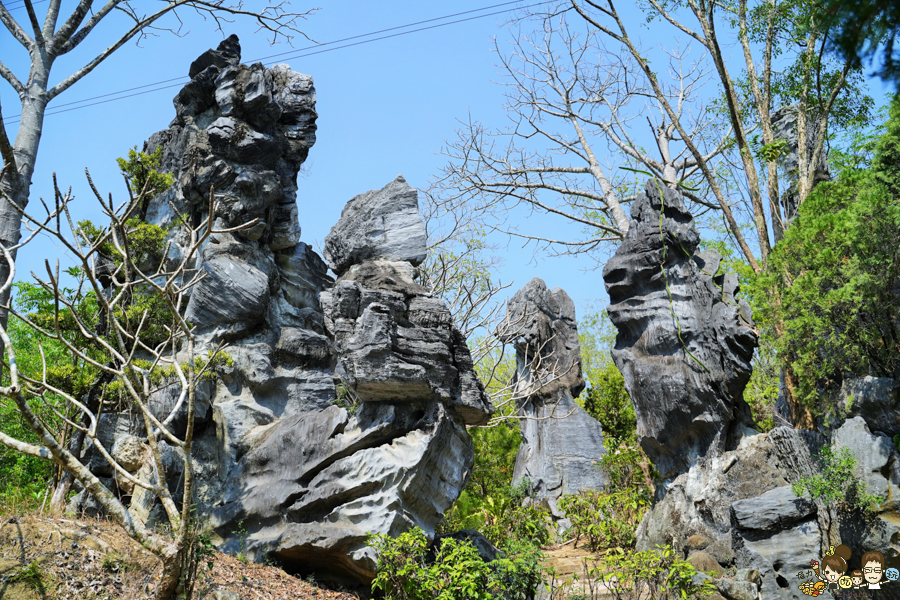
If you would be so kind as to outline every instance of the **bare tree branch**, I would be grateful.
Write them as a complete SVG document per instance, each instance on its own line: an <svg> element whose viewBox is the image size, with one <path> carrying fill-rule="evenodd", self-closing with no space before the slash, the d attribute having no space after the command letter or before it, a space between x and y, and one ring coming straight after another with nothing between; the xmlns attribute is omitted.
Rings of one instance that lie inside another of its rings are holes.
<svg viewBox="0 0 900 600"><path fill-rule="evenodd" d="M0 20L15 39L24 47L30 51L34 45L34 41L30 38L11 15L3 4L0 4Z"/></svg>
<svg viewBox="0 0 900 600"><path fill-rule="evenodd" d="M9 83L21 98L25 92L25 88L21 82L12 72L7 66L0 61L0 76Z"/></svg>

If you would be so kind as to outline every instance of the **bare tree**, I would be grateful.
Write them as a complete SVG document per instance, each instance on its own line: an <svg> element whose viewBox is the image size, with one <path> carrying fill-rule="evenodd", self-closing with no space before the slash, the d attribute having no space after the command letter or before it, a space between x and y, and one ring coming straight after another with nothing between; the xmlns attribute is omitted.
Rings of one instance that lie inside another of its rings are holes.
<svg viewBox="0 0 900 600"><path fill-rule="evenodd" d="M284 0L268 3L262 10L249 8L244 0L155 0L155 9L145 13L148 7L128 0L108 0L104 3L80 0L68 16L61 19L62 0L49 0L42 24L38 17L33 0L23 0L27 21L20 24L5 5L0 4L0 20L15 40L25 48L31 58L29 71L26 78L19 77L0 60L0 75L15 91L21 101L21 117L15 139L11 141L3 124L3 107L0 105L0 156L6 169L0 185L5 195L0 200L0 244L8 248L13 259L19 246L21 220L18 207L23 208L27 205L43 127L45 111L53 100L87 75L130 40L140 40L161 31L179 34L180 27L175 29L165 26L161 20L170 15L180 23L182 11L191 10L212 21L219 31L230 17L243 17L252 19L275 40L282 37L290 41L295 34L305 35L297 29L297 22L309 15L311 11L297 13L286 10L290 3ZM111 35L105 49L83 61L81 66L51 86L51 71L57 59L83 47L85 38ZM132 25L116 33L93 34L100 24L112 20L106 18L117 12L128 16ZM0 265L0 280L6 279L8 265ZM0 304L7 303L9 288L0 297ZM0 313L0 323L6 324L6 313Z"/></svg>
<svg viewBox="0 0 900 600"><path fill-rule="evenodd" d="M750 198L751 212L760 253L759 261L741 235L739 223L730 217L718 174L701 160L702 152L676 118L676 107L669 102L649 62L634 43L624 20L611 0L568 0L559 10L573 11L619 45L638 65L656 100L672 120L724 212L731 234L750 265L758 272L764 268L771 249L768 220L771 219L775 242L781 239L787 218L779 198L778 161L772 120L775 101L796 100L799 106L797 133L800 148L807 149L809 136L815 138L813 153L800 152L797 178L800 204L808 195L814 183L833 110L840 99L846 101L856 90L848 85L848 77L853 69L850 60L833 65L822 55L828 35L818 27L816 3L801 3L794 0L766 0L751 7L746 0L733 4L723 4L707 0L686 0L672 4L646 0L651 17L674 28L672 33L689 38L702 49L714 66L731 128L744 186ZM739 40L745 66L743 78L736 78L730 74L722 48L722 32ZM762 135L762 152L755 151L750 133L758 127ZM765 164L767 179L764 185L758 177L756 159ZM817 122L816 132L809 131L809 123ZM799 54L791 50L798 46L803 47ZM766 194L769 200L767 208L762 200ZM749 94L741 92L742 85L749 89ZM776 61L782 63L782 71L777 70Z"/></svg>
<svg viewBox="0 0 900 600"><path fill-rule="evenodd" d="M696 174L722 152L728 138L727 128L710 127L708 111L699 102L699 91L709 79L710 69L698 62L691 62L687 47L669 52L668 83L658 83L662 97L675 111L669 115L646 81L635 58L606 49L598 32L584 24L571 25L563 17L545 18L538 32L517 35L509 56L496 46L507 90L505 107L513 125L501 130L492 130L470 119L443 151L451 158L437 182L439 202L448 211L464 209L479 213L494 229L545 245L562 248L561 253L591 253L597 258L623 238L630 225L624 209L633 196L628 193L634 175L618 167L632 167L652 173L673 188ZM508 225L508 214L519 206L528 213L556 215L582 227L585 239L569 240L552 239L546 235L520 231ZM634 139L634 128L650 126L656 147L651 154ZM690 155L678 125L686 126L688 138L706 150L697 157ZM701 193L684 192L704 210L715 206ZM604 155L622 157L610 164L604 164Z"/></svg>
<svg viewBox="0 0 900 600"><path fill-rule="evenodd" d="M686 0L672 4L646 0L652 16L700 45L714 65L733 134L738 167L735 171L747 193L759 249L759 260L741 235L740 224L729 213L719 173L699 159L702 153L676 118L675 107L668 102L653 70L629 36L624 20L611 0L567 0L564 10L573 11L615 42L637 62L656 99L673 120L724 213L732 237L755 273L764 270L772 247L769 220L775 244L782 239L786 225L811 191L820 171L830 122L852 122L852 117L865 113L865 100L862 113L854 105L861 95L848 77L858 73L850 60L835 63L824 56L829 34L818 26L817 4L785 0L766 0L749 7L747 0L741 0L736 4L723 4L710 0ZM783 155L773 127L774 102L797 102L797 165L792 184L797 190L780 199L778 168ZM795 376L786 368L784 380L792 419L797 427L812 428L816 422L809 408L802 407L794 398ZM730 74L722 48L722 31L738 38L745 63L744 78L738 79ZM754 149L750 133L756 128L762 131L762 146ZM757 160L766 166L766 181L761 183L757 171ZM778 336L784 324L775 323ZM749 93L741 92L742 83ZM779 72L776 61L783 65Z"/></svg>
<svg viewBox="0 0 900 600"><path fill-rule="evenodd" d="M133 218L149 190L145 189L118 207L93 190L111 224L104 230L90 230L85 223L75 223L70 212L71 190L64 196L55 184L55 203L41 220L20 212L32 232L21 244L0 246L0 250L11 267L0 290L8 294L15 275L13 253L41 232L51 235L75 260L79 285L96 303L97 311L86 313L62 288L58 260L54 268L46 261L46 276L32 275L39 286L51 294L54 310L49 325L4 306L41 336L63 346L70 355L99 372L106 402L77 397L48 378L48 367L41 344L42 369L40 376L27 376L17 367L16 354L5 326L0 326L0 336L6 346L10 385L0 389L0 396L11 402L39 438L40 445L27 443L0 432L0 443L15 451L55 462L92 494L112 520L163 562L162 579L154 595L157 600L173 598L190 558L191 514L193 491L192 445L197 382L210 375L219 350L199 350L191 325L183 319L189 289L200 281L202 274L190 268L203 243L214 231L209 219L194 228L182 219L189 243L182 260L174 264L166 259L166 250L150 262L131 243L129 229L135 226ZM110 464L120 487L134 487L133 498L144 495L161 503L172 529L169 536L152 531L135 511L134 500L129 507L88 469L80 452L64 446L31 406L37 401L68 426L91 442L92 452ZM118 411L126 408L136 414L146 435L139 468L125 460L98 435L98 428L111 400ZM168 487L164 463L167 447L183 462L183 481L180 496ZM180 391L175 406L167 412L153 395L161 385L174 385ZM158 309L142 307L135 299L152 296ZM69 333L74 326L82 343L72 343ZM184 433L176 435L175 422L185 422ZM213 193L210 189L210 215L214 215ZM154 336L144 335L152 327L157 327Z"/></svg>
<svg viewBox="0 0 900 600"><path fill-rule="evenodd" d="M616 168L640 170L672 187L680 186L697 216L708 209L721 216L731 241L755 272L765 270L772 245L782 239L785 228L823 173L826 142L836 129L854 127L864 122L871 100L861 92L859 71L848 61L837 61L824 53L829 35L818 24L816 5L795 0L760 0L723 4L711 0L641 1L641 5L657 34L668 26L676 39L684 40L674 50L643 48L612 0L561 0L547 10L515 20L517 27L534 19L539 25L534 34L516 36L510 55L498 51L508 92L506 108L513 125L503 130L490 130L471 118L444 151L451 158L440 179L441 197L446 206L463 206L483 216L489 227L564 253L587 253L601 264L629 228L624 213L633 189ZM557 240L539 231L519 231L509 220L516 208L522 214L561 218L581 227L582 237ZM811 428L813 416L791 399L789 403L796 425ZM639 130L647 119L652 131L651 152L640 145ZM737 73L722 47L738 41ZM776 121L787 112L797 116L788 132ZM794 379L789 371L784 378L791 397ZM601 159L603 149L616 159Z"/></svg>

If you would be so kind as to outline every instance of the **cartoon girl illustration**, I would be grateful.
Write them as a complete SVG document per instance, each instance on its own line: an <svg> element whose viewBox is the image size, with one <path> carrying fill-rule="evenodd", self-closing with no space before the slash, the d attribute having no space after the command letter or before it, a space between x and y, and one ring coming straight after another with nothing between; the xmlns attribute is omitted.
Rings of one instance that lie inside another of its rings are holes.
<svg viewBox="0 0 900 600"><path fill-rule="evenodd" d="M863 572L860 570L854 570L851 575L852 580L853 584L853 589L861 589L863 580Z"/></svg>
<svg viewBox="0 0 900 600"><path fill-rule="evenodd" d="M851 555L851 549L847 546L842 544L836 547L832 546L829 551L822 559L822 569L820 574L819 569L819 563L815 559L811 560L811 565L817 577L827 583L828 591L835 592L840 589L838 581L847 571L847 561Z"/></svg>
<svg viewBox="0 0 900 600"><path fill-rule="evenodd" d="M884 571L885 561L883 554L877 551L869 551L863 554L861 561L863 567L862 571L865 579L868 585L868 589L881 589L882 572Z"/></svg>

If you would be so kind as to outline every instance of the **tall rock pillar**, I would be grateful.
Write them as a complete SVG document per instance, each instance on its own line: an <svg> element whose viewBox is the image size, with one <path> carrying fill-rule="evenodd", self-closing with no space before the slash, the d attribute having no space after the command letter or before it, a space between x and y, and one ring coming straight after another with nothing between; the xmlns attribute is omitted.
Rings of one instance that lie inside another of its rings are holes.
<svg viewBox="0 0 900 600"><path fill-rule="evenodd" d="M603 489L607 479L596 463L604 454L602 426L573 400L584 389L574 303L561 287L549 290L543 280L535 277L508 302L506 319L498 333L505 342L512 343L516 351L517 367L514 393L521 398L519 413L523 442L517 455L513 479L517 483L527 478L535 498L548 506L555 515L561 517L556 508L556 500L562 496L575 493L582 489Z"/></svg>

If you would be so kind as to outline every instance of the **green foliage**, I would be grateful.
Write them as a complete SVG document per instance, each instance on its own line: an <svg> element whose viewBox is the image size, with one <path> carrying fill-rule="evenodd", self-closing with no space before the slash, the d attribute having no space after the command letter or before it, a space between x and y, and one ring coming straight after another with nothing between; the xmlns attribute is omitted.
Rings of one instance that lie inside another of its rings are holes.
<svg viewBox="0 0 900 600"><path fill-rule="evenodd" d="M771 255L768 269L750 282L754 295L776 298L780 301L761 303L759 317L764 325L784 323L783 333L776 341L776 351L798 379L797 400L816 414L821 412L819 395L823 388L838 387L841 377L871 374L887 377L900 377L900 307L894 291L900 287L900 131L900 100L894 99L885 135L879 140L871 170L848 169L842 172L836 180L818 185L800 207L799 214Z"/></svg>
<svg viewBox="0 0 900 600"><path fill-rule="evenodd" d="M550 537L546 512L540 507L527 502L528 481L524 481L515 487L508 484L494 489L489 493L480 497L475 490L465 490L460 498L446 514L439 531L446 533L463 529L477 529L493 544L503 550L509 550L512 544L523 544L533 547L538 547L548 543Z"/></svg>
<svg viewBox="0 0 900 600"><path fill-rule="evenodd" d="M129 150L127 160L123 158L117 158L117 163L120 169L125 175L131 190L135 195L143 192L150 197L166 190L174 183L173 175L158 173L163 146L159 146L153 154L148 154L137 150L136 146Z"/></svg>
<svg viewBox="0 0 900 600"><path fill-rule="evenodd" d="M332 404L345 409L351 414L355 414L362 404L360 399L352 388L352 387L345 383L340 383L335 387L336 395L335 400L332 401Z"/></svg>
<svg viewBox="0 0 900 600"><path fill-rule="evenodd" d="M127 240L132 261L138 267L152 272L158 264L165 249L166 230L158 225L147 223L137 217L126 220L124 235L119 241ZM112 259L116 266L121 266L123 259L123 255L116 247L111 237L105 229L96 227L89 219L78 222L80 233L80 241L85 244L93 244L107 235L104 242L99 245L99 252L106 257Z"/></svg>
<svg viewBox="0 0 900 600"><path fill-rule="evenodd" d="M783 139L775 139L772 143L759 146L756 152L757 158L763 161L769 162L776 161L790 153L790 149L787 140Z"/></svg>
<svg viewBox="0 0 900 600"><path fill-rule="evenodd" d="M636 444L636 418L633 405L624 385L624 378L611 360L595 373L593 385L583 393L585 410L601 423L604 436L604 445L608 448L614 448L622 444L632 445Z"/></svg>
<svg viewBox="0 0 900 600"><path fill-rule="evenodd" d="M745 387L743 397L751 409L757 428L764 432L769 431L775 427L774 410L779 391L779 369L777 357L774 346L770 339L762 336L751 363L753 369L750 379Z"/></svg>
<svg viewBox="0 0 900 600"><path fill-rule="evenodd" d="M716 589L709 579L698 585L693 582L693 578L697 573L693 566L686 562L677 558L671 547L657 545L656 550L647 550L633 553L616 551L609 554L595 567L590 569L590 576L598 578L607 585L615 600L685 600L689 598L701 598L711 595Z"/></svg>
<svg viewBox="0 0 900 600"><path fill-rule="evenodd" d="M837 56L851 60L857 65L866 60L873 67L877 67L875 74L888 81L895 82L900 81L900 57L894 46L900 27L900 7L892 0L866 0L862 1L836 0L823 0L818 4L822 22L821 26L829 32L828 47Z"/></svg>
<svg viewBox="0 0 900 600"><path fill-rule="evenodd" d="M385 600L493 600L497 598L512 600L524 600L540 581L539 554L532 550L485 564L472 544L447 538L442 541L431 564L427 563L428 540L420 529L415 528L394 539L381 534L370 537L370 545L375 548L379 556L371 591L383 593Z"/></svg>
<svg viewBox="0 0 900 600"><path fill-rule="evenodd" d="M793 493L799 497L807 495L813 499L821 499L826 505L854 507L867 512L874 510L884 499L866 492L866 484L854 475L856 460L848 448L842 447L836 454L829 446L825 446L817 453L822 473L802 478L792 486Z"/></svg>
<svg viewBox="0 0 900 600"><path fill-rule="evenodd" d="M604 435L604 445L611 449L618 448L620 444L636 445L636 420L633 405L624 386L624 379L612 360L610 351L615 342L616 330L605 311L596 311L587 313L579 322L579 340L581 348L582 370L588 386L576 400L589 414L601 423Z"/></svg>
<svg viewBox="0 0 900 600"><path fill-rule="evenodd" d="M607 475L608 485L604 491L586 490L560 499L559 506L572 522L572 531L576 537L576 545L582 537L587 539L588 547L593 551L613 549L633 549L636 542L635 530L651 504L653 491L646 480L643 468L649 469L647 459L639 449L622 445L619 449L609 452L600 459L600 466Z"/></svg>

